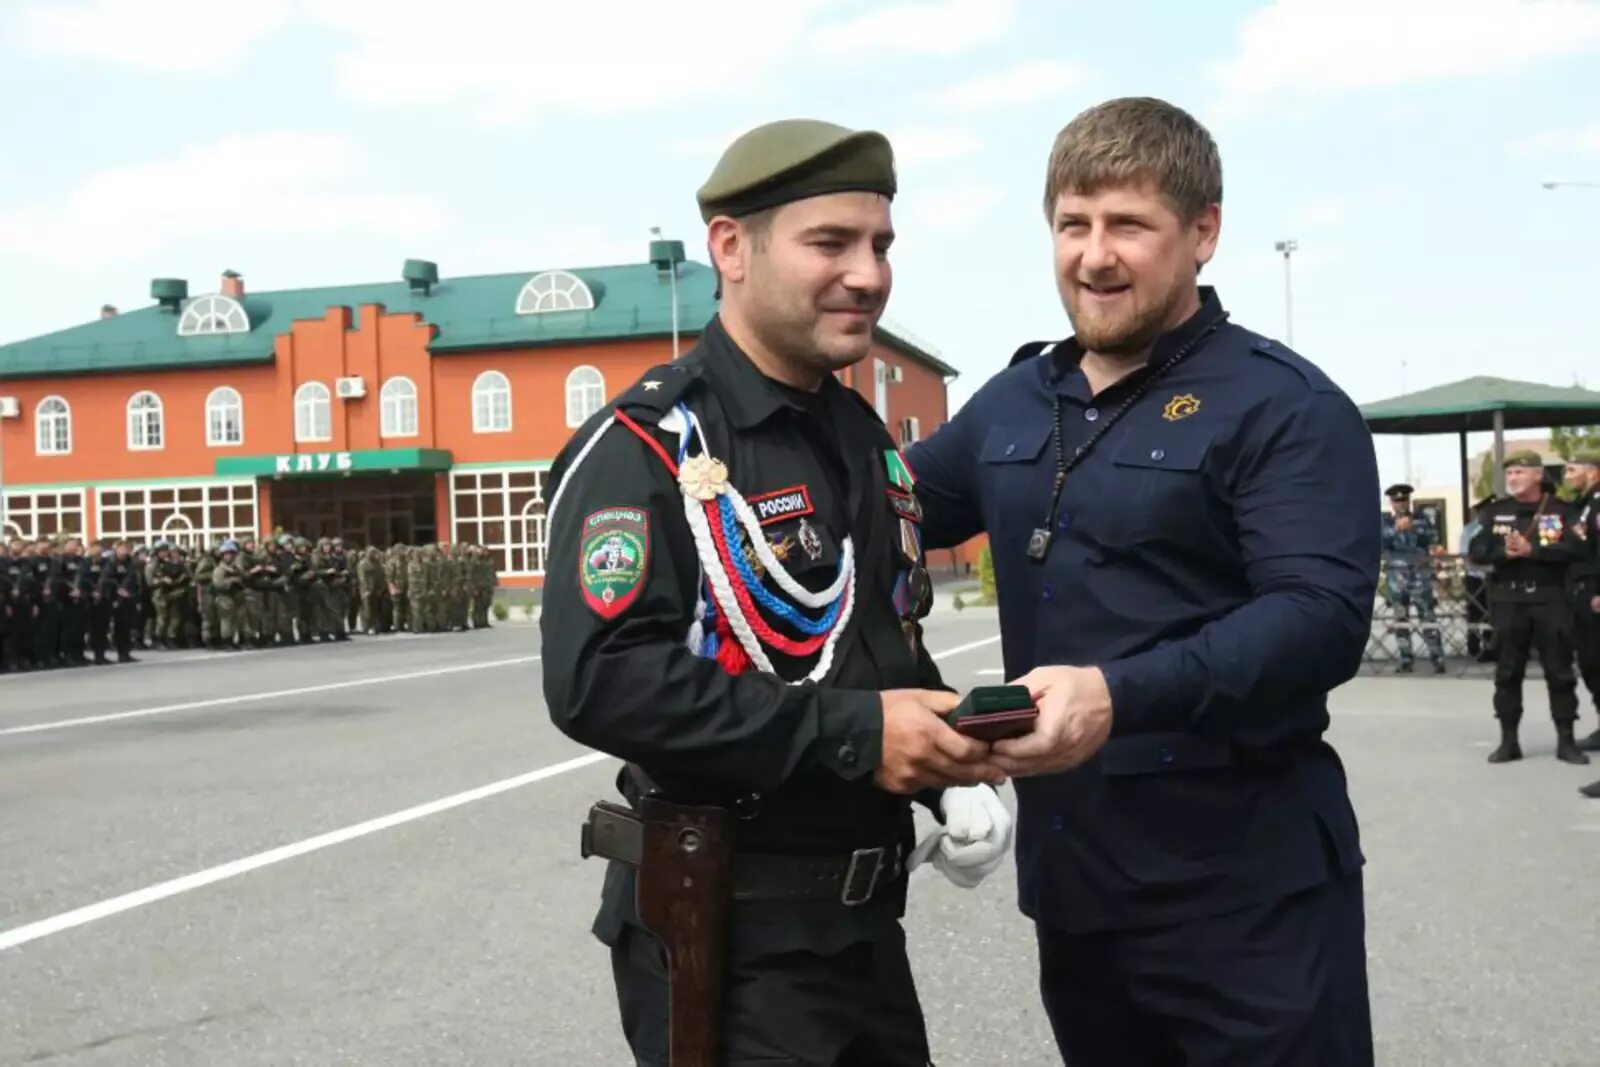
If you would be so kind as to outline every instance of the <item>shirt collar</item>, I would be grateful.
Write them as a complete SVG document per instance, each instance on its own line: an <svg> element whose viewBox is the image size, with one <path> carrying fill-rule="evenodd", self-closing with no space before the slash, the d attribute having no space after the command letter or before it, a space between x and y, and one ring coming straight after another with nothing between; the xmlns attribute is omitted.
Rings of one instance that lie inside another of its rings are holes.
<svg viewBox="0 0 1600 1067"><path fill-rule="evenodd" d="M806 409L797 397L764 374L728 334L718 315L712 318L702 333L701 342L711 382L735 429L746 430L756 427L785 409L804 414ZM829 374L822 383L821 390L825 396L828 390L843 387Z"/></svg>
<svg viewBox="0 0 1600 1067"><path fill-rule="evenodd" d="M1193 315L1178 326L1159 336L1144 367L1158 366L1173 354L1219 322L1226 314L1214 287L1200 286L1199 291L1201 305ZM1052 384L1065 384L1073 378L1085 351L1075 338L1071 337L1055 346L1051 351L1051 360L1049 373ZM1124 381L1136 380L1140 371Z"/></svg>

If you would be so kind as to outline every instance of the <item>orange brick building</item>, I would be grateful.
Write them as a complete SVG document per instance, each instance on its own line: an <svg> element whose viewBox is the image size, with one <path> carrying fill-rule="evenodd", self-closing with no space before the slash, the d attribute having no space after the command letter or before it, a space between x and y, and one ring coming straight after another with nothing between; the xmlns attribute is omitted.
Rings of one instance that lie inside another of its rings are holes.
<svg viewBox="0 0 1600 1067"><path fill-rule="evenodd" d="M224 273L217 291L190 298L185 280L157 279L151 285L155 305L120 314L108 306L94 322L0 347L0 534L24 539L68 533L209 545L224 537L285 530L365 545L436 540L481 542L495 552L505 585L536 585L544 575L544 481L549 464L577 425L651 367L674 358L674 339L684 352L715 311L714 273L683 258L680 242L655 241L649 262L608 267L441 279L435 264L411 259L390 283L255 293L232 271ZM881 329L870 358L840 376L870 399L900 441L910 443L947 421L947 383L957 373L924 347L890 329Z"/></svg>

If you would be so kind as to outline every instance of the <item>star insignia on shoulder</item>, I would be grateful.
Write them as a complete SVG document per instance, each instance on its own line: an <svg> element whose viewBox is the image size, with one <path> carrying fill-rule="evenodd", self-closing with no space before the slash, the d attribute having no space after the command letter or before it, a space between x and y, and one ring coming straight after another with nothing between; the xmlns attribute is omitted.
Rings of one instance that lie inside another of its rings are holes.
<svg viewBox="0 0 1600 1067"><path fill-rule="evenodd" d="M642 383L643 389L647 392L652 392L658 390L661 386L662 382L655 380L647 380Z"/></svg>

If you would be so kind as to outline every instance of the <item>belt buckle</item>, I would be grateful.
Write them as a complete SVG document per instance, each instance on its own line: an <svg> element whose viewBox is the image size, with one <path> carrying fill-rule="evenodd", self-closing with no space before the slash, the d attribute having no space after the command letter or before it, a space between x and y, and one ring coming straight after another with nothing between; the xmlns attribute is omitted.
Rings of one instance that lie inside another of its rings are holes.
<svg viewBox="0 0 1600 1067"><path fill-rule="evenodd" d="M846 907L855 907L866 903L872 898L883 867L886 849L881 846L872 848L858 849L853 852L843 880L839 901ZM852 892L856 885L858 877L858 866L864 859L870 859L872 863L871 872L864 891L857 895Z"/></svg>

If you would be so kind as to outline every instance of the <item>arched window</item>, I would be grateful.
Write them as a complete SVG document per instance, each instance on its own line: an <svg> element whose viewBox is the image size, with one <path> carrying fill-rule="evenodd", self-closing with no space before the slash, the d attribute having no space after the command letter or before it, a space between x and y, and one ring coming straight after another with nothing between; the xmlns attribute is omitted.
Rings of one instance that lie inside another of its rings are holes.
<svg viewBox="0 0 1600 1067"><path fill-rule="evenodd" d="M588 285L575 275L565 271L550 271L534 276L520 291L516 306L517 314L533 314L558 311L591 310L595 307L594 295Z"/></svg>
<svg viewBox="0 0 1600 1067"><path fill-rule="evenodd" d="M162 403L154 392L142 391L132 395L127 405L127 440L129 450L159 450L164 444Z"/></svg>
<svg viewBox="0 0 1600 1067"><path fill-rule="evenodd" d="M241 395L231 387L218 387L209 394L206 403L207 445L212 446L228 446L243 444L243 408Z"/></svg>
<svg viewBox="0 0 1600 1067"><path fill-rule="evenodd" d="M294 398L295 440L301 442L327 441L331 439L331 401L329 389L320 382L311 381L302 384L296 392Z"/></svg>
<svg viewBox="0 0 1600 1067"><path fill-rule="evenodd" d="M0 525L0 534L6 542L24 539L22 528L14 523L7 521Z"/></svg>
<svg viewBox="0 0 1600 1067"><path fill-rule="evenodd" d="M381 390L381 435L385 437L399 437L416 436L418 432L418 408L416 387L410 379L403 377L394 377L385 382Z"/></svg>
<svg viewBox="0 0 1600 1067"><path fill-rule="evenodd" d="M511 394L509 381L501 372L491 370L483 373L476 379L472 391L473 428L476 433L505 432L511 430Z"/></svg>
<svg viewBox="0 0 1600 1067"><path fill-rule="evenodd" d="M213 294L196 298L187 305L178 323L178 336L195 336L249 332L249 320L241 304L233 298L218 294Z"/></svg>
<svg viewBox="0 0 1600 1067"><path fill-rule="evenodd" d="M71 413L67 402L59 396L50 396L41 400L36 409L36 452L42 455L71 453Z"/></svg>
<svg viewBox="0 0 1600 1067"><path fill-rule="evenodd" d="M198 542L192 521L183 513L173 513L164 520L161 527L162 539L181 547L189 548Z"/></svg>
<svg viewBox="0 0 1600 1067"><path fill-rule="evenodd" d="M598 370L589 366L580 366L571 371L566 380L566 402L567 426L574 428L579 427L605 404L604 378Z"/></svg>

